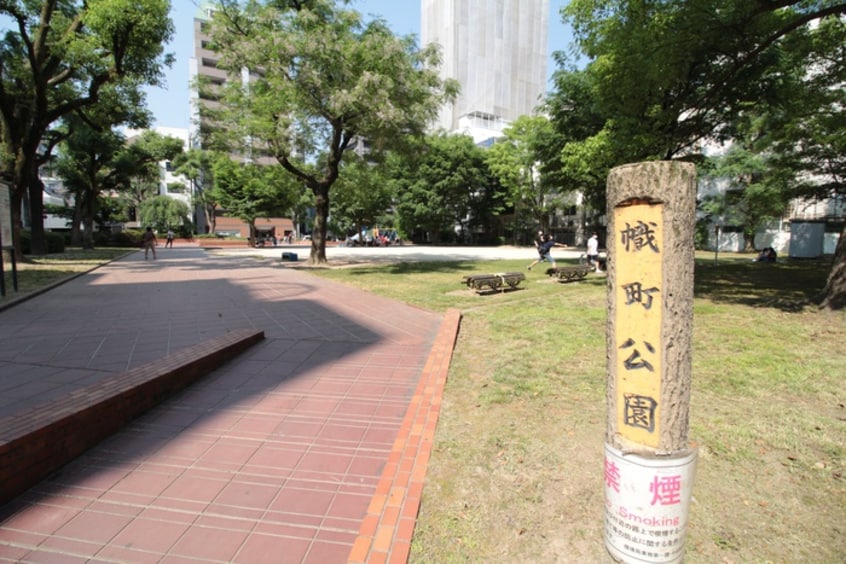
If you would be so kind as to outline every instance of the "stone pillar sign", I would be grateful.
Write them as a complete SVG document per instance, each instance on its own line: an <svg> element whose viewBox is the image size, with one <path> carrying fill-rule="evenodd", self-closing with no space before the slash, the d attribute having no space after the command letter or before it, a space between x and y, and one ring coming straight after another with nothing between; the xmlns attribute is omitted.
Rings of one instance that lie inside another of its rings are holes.
<svg viewBox="0 0 846 564"><path fill-rule="evenodd" d="M696 456L688 441L688 422L691 375L695 208L695 167L687 162L659 161L617 167L610 172L607 188L608 212L608 311L606 341L608 367L607 400L608 411L605 456L606 547L613 558L623 562L670 563L682 561Z"/></svg>

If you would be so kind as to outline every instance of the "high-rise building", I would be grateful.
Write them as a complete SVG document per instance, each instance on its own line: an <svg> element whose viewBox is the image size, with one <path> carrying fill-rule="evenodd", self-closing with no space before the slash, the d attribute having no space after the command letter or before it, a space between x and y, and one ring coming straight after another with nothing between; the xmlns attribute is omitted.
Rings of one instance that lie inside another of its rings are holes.
<svg viewBox="0 0 846 564"><path fill-rule="evenodd" d="M479 144L498 136L502 129L521 115L531 115L539 104L546 90L548 53L549 0L421 0L421 44L437 43L442 47L441 77L455 79L462 85L458 99L443 108L436 126L450 132L463 132L472 135Z"/></svg>
<svg viewBox="0 0 846 564"><path fill-rule="evenodd" d="M230 78L225 70L218 68L219 55L210 48L210 38L208 34L208 28L216 6L211 2L203 2L197 9L194 20L194 52L190 62L190 103L191 109L190 138L192 147L202 147L203 131L207 125L201 115L201 110L205 108L218 108L217 93ZM200 88L199 81L203 81L203 88Z"/></svg>
<svg viewBox="0 0 846 564"><path fill-rule="evenodd" d="M220 55L212 49L209 27L217 7L215 2L206 0L199 5L194 18L194 53L190 65L191 91L191 118L190 140L192 148L210 148L206 144L215 125L202 111L220 109L220 94L226 83L230 81L246 84L258 75L245 68L238 72L231 74L218 66ZM261 218L255 221L256 233L251 235L248 225L241 220L227 215L225 210L217 209L215 216L215 230L220 233L237 234L242 237L255 236L257 240L274 238L281 240L285 237L294 235L294 226L291 219L279 217ZM240 162L251 162L263 165L279 166L276 160L245 139L240 151L230 153L231 158ZM202 214L198 214L198 231L202 233L211 228L204 223Z"/></svg>

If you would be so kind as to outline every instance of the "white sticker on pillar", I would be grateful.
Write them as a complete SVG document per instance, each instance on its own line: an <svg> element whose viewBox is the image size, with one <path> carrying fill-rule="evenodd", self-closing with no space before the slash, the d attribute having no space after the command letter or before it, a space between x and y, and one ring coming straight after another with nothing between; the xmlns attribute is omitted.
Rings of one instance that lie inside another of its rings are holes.
<svg viewBox="0 0 846 564"><path fill-rule="evenodd" d="M661 563L679 563L684 557L684 542L695 469L696 451L687 452L681 457L666 457L648 458L629 454L625 455L620 451L605 444L605 500L606 504L605 535L606 546L612 556L624 562Z"/></svg>

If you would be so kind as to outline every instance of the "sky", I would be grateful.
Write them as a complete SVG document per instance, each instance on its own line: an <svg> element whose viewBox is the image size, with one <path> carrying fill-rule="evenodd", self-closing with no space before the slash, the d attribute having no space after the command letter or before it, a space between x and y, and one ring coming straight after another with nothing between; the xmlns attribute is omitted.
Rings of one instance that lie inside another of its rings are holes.
<svg viewBox="0 0 846 564"><path fill-rule="evenodd" d="M175 27L174 39L166 46L166 51L175 54L175 62L165 73L165 88L147 88L147 103L155 118L155 126L188 129L190 120L189 101L189 64L193 49L193 19L197 10L197 0L172 0L171 16ZM378 16L385 20L391 29L398 35L420 35L420 0L352 0L350 7L367 16ZM549 24L548 46L550 55L547 72L551 75L556 68L551 56L554 51L567 50L572 40L572 33L561 21L559 13L568 0L549 0Z"/></svg>

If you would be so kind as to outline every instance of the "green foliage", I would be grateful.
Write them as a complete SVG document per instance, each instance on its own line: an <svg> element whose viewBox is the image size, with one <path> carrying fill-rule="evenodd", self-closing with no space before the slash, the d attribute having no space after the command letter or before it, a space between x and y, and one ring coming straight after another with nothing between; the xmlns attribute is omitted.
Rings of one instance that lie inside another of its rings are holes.
<svg viewBox="0 0 846 564"><path fill-rule="evenodd" d="M392 192L383 166L357 157L351 157L342 165L339 178L334 187L334 194L330 207L330 216L339 234L360 233L363 227L381 223L392 204Z"/></svg>
<svg viewBox="0 0 846 564"><path fill-rule="evenodd" d="M141 204L139 219L143 225L152 227L155 231L162 233L171 228L186 224L190 225L190 210L185 202L166 196L157 196L146 201Z"/></svg>
<svg viewBox="0 0 846 564"><path fill-rule="evenodd" d="M114 84L125 81L127 85L159 84L162 66L170 64L173 58L163 54L163 47L172 37L173 25L168 16L170 4L167 0L103 0L96 2L68 2L53 0L36 1L0 1L0 16L9 23L0 52L0 128L3 149L0 161L0 175L13 179L12 206L16 225L21 224L19 213L25 193L30 192L30 218L33 231L33 250L37 253L43 252L43 203L40 191L35 189L38 167L63 135L50 129L59 120L71 114L84 112L122 89Z"/></svg>
<svg viewBox="0 0 846 564"><path fill-rule="evenodd" d="M507 192L510 206L515 209L516 221L523 225L525 231L532 231L539 225L546 231L549 226L549 217L563 205L560 198L564 191L563 187L555 185L546 179L551 178L541 174L544 158L549 154L546 150L552 134L552 128L548 118L541 116L521 116L510 126L504 130L504 137L496 142L486 153L485 158L490 170Z"/></svg>
<svg viewBox="0 0 846 564"><path fill-rule="evenodd" d="M250 224L251 238L255 231L255 220L259 218L286 215L294 205L299 191L299 185L293 177L277 166L264 166L251 163L238 163L221 154L212 165L215 182L211 197L228 213Z"/></svg>
<svg viewBox="0 0 846 564"><path fill-rule="evenodd" d="M502 202L505 198L485 159L485 151L475 145L469 136L459 135L434 135L425 138L413 155L393 157L390 161L392 189L397 197L395 208L398 225L403 233L429 238L431 242L452 241L454 226L459 226L459 236L468 241L476 225L491 230L491 218L502 210Z"/></svg>
<svg viewBox="0 0 846 564"><path fill-rule="evenodd" d="M574 141L583 141L603 134L604 157L596 159L598 176L605 178L609 166L659 158L694 158L699 143L742 138L747 111L799 116L812 116L822 107L842 114L843 107L820 101L831 96L831 87L844 81L842 57L846 36L842 19L846 6L836 1L765 3L742 0L698 0L691 2L675 2L572 0L562 12L575 31L578 46L589 61L584 71L559 71L556 81L560 99L553 106L553 118L575 126ZM788 129L771 120L770 142L786 133ZM587 108L581 109L573 93L582 93ZM596 150L570 152L574 155L598 155ZM804 110L796 113L792 100L804 105ZM590 119L571 120L568 111Z"/></svg>
<svg viewBox="0 0 846 564"><path fill-rule="evenodd" d="M141 240L143 233L141 230L136 230L128 229L112 234L109 243L118 247L136 247L140 246Z"/></svg>
<svg viewBox="0 0 846 564"><path fill-rule="evenodd" d="M95 106L90 117L83 120L77 116L66 117L67 136L62 144L57 168L59 175L74 198L76 220L72 227L72 243L89 249L94 244L94 225L98 218L103 219L119 214L119 210L114 207L113 193L120 193L125 207L137 207L143 200L143 196L133 200L131 190L134 177L157 183L160 174L158 161L170 159L182 151L182 142L178 139L161 135L153 131L145 131L133 144L127 144L124 135L112 129L122 114L119 110ZM79 232L79 222L83 224L83 233Z"/></svg>
<svg viewBox="0 0 846 564"><path fill-rule="evenodd" d="M580 54L589 60L583 71L559 71L556 77L557 95L550 106L557 133L575 124L576 135L564 144L564 168L584 178L589 202L598 203L605 188L579 173L579 163L587 163L598 178L606 178L611 167L631 162L659 159L683 159L702 163L704 145L737 143L742 147L721 164L722 168L743 168L742 188L722 202L710 202L711 214L720 208L740 211L748 239L755 226L768 215L779 215L788 196L816 199L841 198L846 190L843 128L846 123L846 3L836 0L769 2L742 0L693 0L685 2L654 2L650 0L571 0L561 13L573 27ZM846 303L846 245L837 251L823 304ZM576 92L583 92L586 110L582 112ZM588 119L570 120L570 113Z"/></svg>
<svg viewBox="0 0 846 564"><path fill-rule="evenodd" d="M778 168L768 153L760 153L735 143L724 156L713 158L706 175L716 182L722 181L725 189L717 194L704 198L700 208L708 214L717 218L716 222L722 225L742 226L748 249L752 246L755 233L767 220L781 218L791 196L789 190L789 178L794 175L793 171Z"/></svg>
<svg viewBox="0 0 846 564"><path fill-rule="evenodd" d="M290 174L314 193L316 211L310 262L325 262L325 241L331 189L337 179L345 150L355 138L366 139L374 152L397 147L407 135L421 134L427 124L436 116L441 100L455 92L454 84L443 84L435 70L440 60L436 47L417 48L413 37L396 38L384 22L378 20L365 25L360 14L324 0L296 4L292 11L290 3L246 3L241 10L233 3L216 14L211 37L222 56L219 66L237 77L243 67L262 70L253 76L248 89L234 80L220 93L223 111L215 131L224 135L223 145L239 150L246 155L271 154Z"/></svg>
<svg viewBox="0 0 846 564"><path fill-rule="evenodd" d="M57 253L64 252L65 248L65 238L61 233L45 232L45 238L47 253ZM18 241L23 254L32 254L31 232L27 230L21 230Z"/></svg>
<svg viewBox="0 0 846 564"><path fill-rule="evenodd" d="M119 192L119 197L126 209L139 209L143 202L158 194L161 171L158 162L176 159L183 152L183 142L177 138L162 135L152 130L146 130L130 144L125 146L110 165L121 171L119 184L114 188Z"/></svg>
<svg viewBox="0 0 846 564"><path fill-rule="evenodd" d="M175 173L185 176L191 182L193 203L202 207L205 218L205 224L209 229L214 234L216 201L214 198L212 189L214 182L212 166L216 156L212 151L197 149L189 149L188 151L177 154L172 161Z"/></svg>

